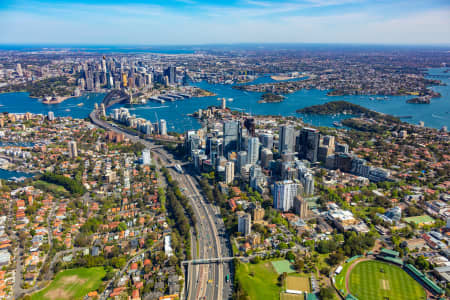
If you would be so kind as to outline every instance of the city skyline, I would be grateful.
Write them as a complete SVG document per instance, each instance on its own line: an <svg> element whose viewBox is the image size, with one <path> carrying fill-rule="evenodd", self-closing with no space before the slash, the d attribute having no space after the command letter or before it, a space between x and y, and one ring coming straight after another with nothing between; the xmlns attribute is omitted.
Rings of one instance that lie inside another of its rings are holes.
<svg viewBox="0 0 450 300"><path fill-rule="evenodd" d="M218 1L210 2L199 0L145 1L134 0L130 2L120 1L45 1L3 1L0 6L0 44L88 44L177 45L253 43L346 43L369 44L415 44L450 45L450 6L448 2L439 0L427 1L418 0L410 1L383 1L347 0L340 1L330 0L287 1Z"/></svg>

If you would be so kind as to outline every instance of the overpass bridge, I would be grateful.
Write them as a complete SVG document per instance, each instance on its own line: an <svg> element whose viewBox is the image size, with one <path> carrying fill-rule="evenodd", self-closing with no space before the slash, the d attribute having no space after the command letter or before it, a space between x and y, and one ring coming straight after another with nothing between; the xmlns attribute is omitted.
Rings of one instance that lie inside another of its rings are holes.
<svg viewBox="0 0 450 300"><path fill-rule="evenodd" d="M234 260L235 259L242 259L245 257L217 257L219 258L198 259L183 261L182 260L182 265L186 265L193 264L193 265L200 264L204 264L221 263L230 262Z"/></svg>

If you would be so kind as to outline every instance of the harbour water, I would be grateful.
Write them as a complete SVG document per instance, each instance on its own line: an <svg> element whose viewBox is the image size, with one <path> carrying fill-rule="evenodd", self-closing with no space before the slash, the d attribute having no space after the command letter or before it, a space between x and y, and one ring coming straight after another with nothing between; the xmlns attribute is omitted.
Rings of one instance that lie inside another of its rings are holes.
<svg viewBox="0 0 450 300"><path fill-rule="evenodd" d="M22 178L22 177L27 178L34 176L34 174L30 173L26 173L22 172L12 171L0 168L0 179L11 180Z"/></svg>
<svg viewBox="0 0 450 300"><path fill-rule="evenodd" d="M389 96L384 100L377 100L378 96L349 96L327 97L327 90L301 90L286 96L283 102L258 104L261 93L241 91L233 89L231 85L217 84L211 84L204 82L192 84L218 94L217 96L187 99L179 101L160 104L149 102L147 104L127 106L132 114L154 122L158 119L166 119L169 131L183 132L190 129L196 129L200 126L197 120L187 115L199 109L222 104L217 99L222 97L234 99L226 105L232 109L244 111L253 114L283 116L295 116L303 118L305 122L317 126L332 126L333 122L350 117L345 115L329 116L305 115L295 113L297 109L313 105L322 104L330 101L345 100L376 111L397 116L411 116L403 121L416 124L420 121L424 122L426 126L440 129L443 125L450 128L450 73L445 73L446 68L430 69L428 77L439 79L448 85L444 86L436 86L432 89L442 94L442 98L433 98L430 104L409 104L405 102L414 96ZM47 114L49 110L54 112L56 116L71 116L75 118L85 118L93 108L95 103L100 103L104 94L90 94L83 96L69 99L59 104L49 105L42 104L36 99L32 99L25 93L9 93L0 95L0 112L7 112L22 113L29 112ZM254 83L273 82L269 75L257 79ZM110 108L109 111L123 105L119 104ZM84 102L83 106L76 105Z"/></svg>

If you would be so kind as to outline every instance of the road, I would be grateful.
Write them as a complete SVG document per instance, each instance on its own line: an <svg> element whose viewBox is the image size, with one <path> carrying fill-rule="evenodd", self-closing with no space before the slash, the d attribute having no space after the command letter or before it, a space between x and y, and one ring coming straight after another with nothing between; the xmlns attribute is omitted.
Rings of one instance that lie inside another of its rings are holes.
<svg viewBox="0 0 450 300"><path fill-rule="evenodd" d="M206 202L203 196L198 189L198 183L196 178L186 173L182 174L176 172L172 169L169 169L172 175L179 183L184 192L188 197L193 208L197 220L197 224L196 228L197 236L193 237L192 254L192 258L209 258L226 257L231 256L231 248L225 232L224 226L219 209L211 204ZM219 300L224 299L230 299L232 291L231 286L232 280L225 282L225 276L230 273L230 263L215 263L207 265L188 265L186 278L185 293L188 299L215 299ZM154 150L154 156L160 157L162 165L184 164L182 162L175 159L172 155L167 153L164 149L157 147L149 141L136 136L131 132L110 124L98 118L94 111L90 114L90 118L93 123L102 128L124 134L126 138L133 142L140 142L148 148Z"/></svg>

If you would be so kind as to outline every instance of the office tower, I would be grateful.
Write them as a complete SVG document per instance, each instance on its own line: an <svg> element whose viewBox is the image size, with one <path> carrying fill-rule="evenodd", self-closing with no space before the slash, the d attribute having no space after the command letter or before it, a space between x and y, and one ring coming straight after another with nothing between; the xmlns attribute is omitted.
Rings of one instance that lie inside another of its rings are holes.
<svg viewBox="0 0 450 300"><path fill-rule="evenodd" d="M77 147L77 143L75 141L71 141L68 143L69 157L74 158L78 156Z"/></svg>
<svg viewBox="0 0 450 300"><path fill-rule="evenodd" d="M299 141L298 150L299 148L299 158L308 160L312 162L317 162L317 157L320 138L318 129L308 128L303 128L300 133L298 141Z"/></svg>
<svg viewBox="0 0 450 300"><path fill-rule="evenodd" d="M294 210L296 214L297 214L303 219L307 218L308 214L308 204L306 200L302 197L299 195L297 195L294 199Z"/></svg>
<svg viewBox="0 0 450 300"><path fill-rule="evenodd" d="M167 125L166 120L162 119L160 121L160 135L167 135Z"/></svg>
<svg viewBox="0 0 450 300"><path fill-rule="evenodd" d="M51 111L49 111L48 114L48 120L50 121L54 121L55 117L53 112Z"/></svg>
<svg viewBox="0 0 450 300"><path fill-rule="evenodd" d="M102 72L106 74L107 70L106 64L106 60L104 56L103 55L102 62Z"/></svg>
<svg viewBox="0 0 450 300"><path fill-rule="evenodd" d="M338 153L342 153L347 154L349 152L349 148L347 144L336 143L335 148L335 152Z"/></svg>
<svg viewBox="0 0 450 300"><path fill-rule="evenodd" d="M126 88L128 86L128 82L127 73L123 73L122 76L122 87Z"/></svg>
<svg viewBox="0 0 450 300"><path fill-rule="evenodd" d="M271 150L267 148L263 148L261 152L261 163L262 167L267 168L269 167L271 159L272 161L273 159L273 154Z"/></svg>
<svg viewBox="0 0 450 300"><path fill-rule="evenodd" d="M248 158L248 153L245 151L239 151L237 155L237 169L239 170L244 166L247 164Z"/></svg>
<svg viewBox="0 0 450 300"><path fill-rule="evenodd" d="M239 133L239 122L237 121L231 120L233 121L228 121L224 123L223 132L223 140L224 154L226 157L228 153L232 152L237 150L237 145Z"/></svg>
<svg viewBox="0 0 450 300"><path fill-rule="evenodd" d="M234 169L235 167L233 162L228 161L225 165L225 183L228 184L232 183L234 178Z"/></svg>
<svg viewBox="0 0 450 300"><path fill-rule="evenodd" d="M274 184L274 189L273 194L274 198L273 207L280 210L285 211L290 210L293 206L293 201L295 197L298 193L300 186L300 184L291 180L286 180L284 181L279 181Z"/></svg>
<svg viewBox="0 0 450 300"><path fill-rule="evenodd" d="M260 135L260 139L262 146L271 150L273 147L273 135L269 133L264 133Z"/></svg>
<svg viewBox="0 0 450 300"><path fill-rule="evenodd" d="M328 135L324 136L322 141L322 145L326 146L330 148L334 151L335 147L335 137L333 136Z"/></svg>
<svg viewBox="0 0 450 300"><path fill-rule="evenodd" d="M237 213L238 219L238 232L242 233L242 235L247 236L251 233L251 215L242 211L238 211Z"/></svg>
<svg viewBox="0 0 450 300"><path fill-rule="evenodd" d="M16 67L16 71L19 76L22 77L23 75L23 73L22 68L20 63L18 63Z"/></svg>
<svg viewBox="0 0 450 300"><path fill-rule="evenodd" d="M306 173L301 180L303 187L304 191L304 195L308 196L312 196L314 193L314 178L312 174L310 173Z"/></svg>
<svg viewBox="0 0 450 300"><path fill-rule="evenodd" d="M207 138L207 147L206 149L209 156L210 162L211 160L212 165L215 165L217 158L223 155L223 145L222 140L211 136Z"/></svg>
<svg viewBox="0 0 450 300"><path fill-rule="evenodd" d="M167 76L167 83L171 85L176 83L176 68L174 66L170 66L165 70L164 71L164 76Z"/></svg>
<svg viewBox="0 0 450 300"><path fill-rule="evenodd" d="M256 164L259 158L259 139L256 137L251 137L248 142L248 164Z"/></svg>
<svg viewBox="0 0 450 300"><path fill-rule="evenodd" d="M142 152L142 164L145 165L150 165L151 163L151 154L150 149L144 149Z"/></svg>
<svg viewBox="0 0 450 300"><path fill-rule="evenodd" d="M295 143L294 128L293 126L281 126L279 132L279 153L287 152L290 153L294 152Z"/></svg>

